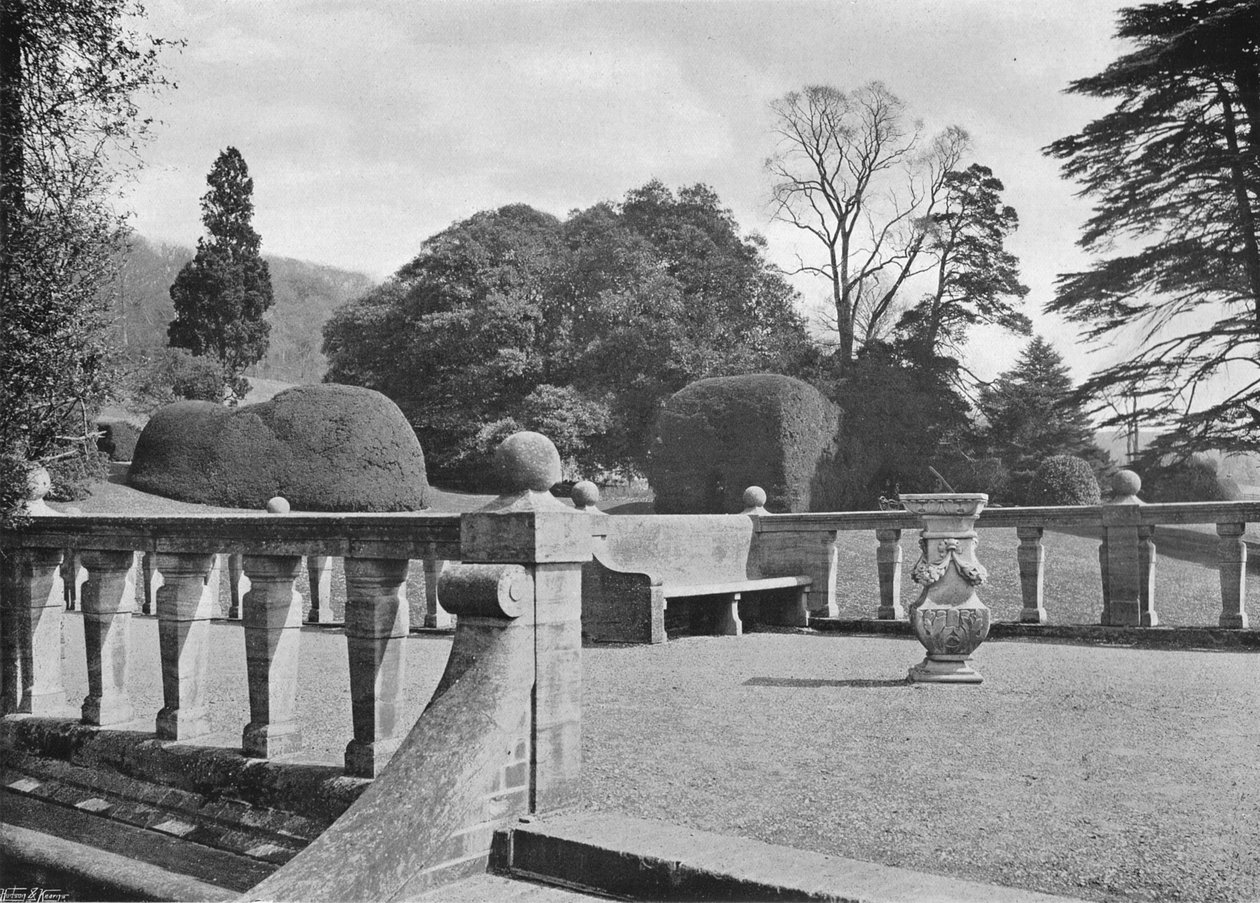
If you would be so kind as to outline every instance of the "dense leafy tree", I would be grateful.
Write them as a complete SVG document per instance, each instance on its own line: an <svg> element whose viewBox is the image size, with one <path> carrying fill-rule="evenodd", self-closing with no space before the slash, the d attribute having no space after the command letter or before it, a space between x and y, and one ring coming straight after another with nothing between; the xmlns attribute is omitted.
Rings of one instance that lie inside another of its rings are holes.
<svg viewBox="0 0 1260 903"><path fill-rule="evenodd" d="M978 406L987 423L979 439L984 453L1001 461L1010 474L1009 502L1027 503L1032 477L1045 459L1059 454L1084 458L1101 467L1108 457L1096 444L1093 424L1075 394L1073 380L1060 354L1043 338L1035 337L1025 348L1015 365L980 390Z"/></svg>
<svg viewBox="0 0 1260 903"><path fill-rule="evenodd" d="M698 185L675 194L656 182L629 193L621 205L599 204L561 221L521 204L479 213L428 239L417 256L384 285L337 311L324 330L329 380L359 384L383 391L398 403L418 431L431 467L446 478L472 473L497 435L521 425L553 434L565 457L578 460L586 471L641 467L647 455L652 425L663 401L688 382L702 377L792 367L808 355L810 345L790 285L765 262L759 240L741 236L733 218L709 189Z"/></svg>
<svg viewBox="0 0 1260 903"><path fill-rule="evenodd" d="M274 302L268 266L260 253L261 238L252 226L253 206L253 182L243 157L235 147L228 147L218 155L207 178L209 189L201 199L202 219L207 233L198 242L196 256L179 273L169 291L176 313L168 331L171 346L190 350L194 355L211 356L219 362L230 397L240 398L249 390L242 371L263 358L268 346L270 325L263 317Z"/></svg>
<svg viewBox="0 0 1260 903"><path fill-rule="evenodd" d="M911 121L904 103L879 82L872 82L848 92L829 86L812 85L790 93L771 105L780 147L765 165L774 181L771 193L776 217L804 231L822 246L822 263L801 264L798 271L822 277L829 285L838 339L838 362L845 368L864 342L886 337L907 284L932 267L925 254L925 224L944 200L947 174L957 167L970 143L965 131L953 126L929 141L922 134L920 125Z"/></svg>
<svg viewBox="0 0 1260 903"><path fill-rule="evenodd" d="M1060 277L1057 295L1049 309L1084 325L1087 338L1106 344L1135 340L1140 350L1091 377L1081 388L1103 408L1106 396L1120 391L1135 400L1136 414L1151 422L1176 422L1181 447L1260 448L1260 421L1253 408L1260 400L1260 238L1256 232L1260 200L1260 2L1256 0L1166 0L1121 10L1117 35L1137 45L1096 76L1072 82L1071 93L1116 101L1114 110L1046 148L1096 204L1079 243L1099 256L1089 269ZM1223 398L1207 399L1202 386L1228 368L1233 379ZM1106 425L1118 424L1135 413L1117 410Z"/></svg>
<svg viewBox="0 0 1260 903"><path fill-rule="evenodd" d="M0 320L0 459L0 513L7 512L21 492L28 460L48 462L90 445L90 410L108 386L106 331L113 257L121 232L121 220L112 203L114 186L145 137L147 123L139 117L134 101L138 93L164 85L156 57L163 42L135 31L144 8L129 0L0 0Z"/></svg>
<svg viewBox="0 0 1260 903"><path fill-rule="evenodd" d="M1003 186L988 167L973 163L966 170L948 172L944 179L944 196L939 212L931 213L925 221L925 255L934 261L932 272L935 283L933 290L902 315L898 330L923 346L925 352L957 351L966 339L969 327L985 324L998 325L1017 334L1029 334L1032 322L1014 306L1028 294L1028 288L1019 281L1018 259L1005 248L1005 240L1019 225L1016 210L1000 201Z"/></svg>

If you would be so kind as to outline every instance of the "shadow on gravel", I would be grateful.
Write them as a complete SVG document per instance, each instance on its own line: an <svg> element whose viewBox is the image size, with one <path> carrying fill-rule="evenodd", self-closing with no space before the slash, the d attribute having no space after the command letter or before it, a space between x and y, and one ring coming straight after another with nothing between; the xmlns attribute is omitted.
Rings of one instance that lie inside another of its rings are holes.
<svg viewBox="0 0 1260 903"><path fill-rule="evenodd" d="M799 688L845 687L862 688L888 688L913 686L907 678L882 680L864 679L835 680L762 677L754 677L744 682L744 686Z"/></svg>

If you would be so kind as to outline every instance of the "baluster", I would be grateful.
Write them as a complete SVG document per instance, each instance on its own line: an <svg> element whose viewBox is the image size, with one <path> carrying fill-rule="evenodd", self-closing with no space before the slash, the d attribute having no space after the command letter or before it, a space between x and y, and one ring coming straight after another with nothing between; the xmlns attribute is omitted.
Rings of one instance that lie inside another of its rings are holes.
<svg viewBox="0 0 1260 903"><path fill-rule="evenodd" d="M211 554L159 553L156 559L156 567L164 576L164 584L157 590L155 606L158 619L164 702L156 720L156 736L166 740L184 740L208 734L210 730L206 716L208 648L211 619L217 607L217 581L213 581L216 556Z"/></svg>
<svg viewBox="0 0 1260 903"><path fill-rule="evenodd" d="M243 569L243 555L239 553L233 553L226 556L228 564L229 586L229 609L227 615L227 619L241 619L241 600L250 588L250 582Z"/></svg>
<svg viewBox="0 0 1260 903"><path fill-rule="evenodd" d="M6 552L4 588L0 603L3 607L0 656L3 660L3 695L0 699L0 713L20 713L61 717L70 715L62 680L62 635L65 600L61 568L64 553L58 549L20 549Z"/></svg>
<svg viewBox="0 0 1260 903"><path fill-rule="evenodd" d="M441 605L438 593L440 577L447 562L436 557L436 553L430 544L429 552L423 560L425 587L425 605L423 626L427 628L451 628L454 623L454 617Z"/></svg>
<svg viewBox="0 0 1260 903"><path fill-rule="evenodd" d="M1155 569L1157 554L1153 538L1156 528L1152 525L1138 527L1139 601L1139 625L1152 627L1157 626L1159 622L1155 607Z"/></svg>
<svg viewBox="0 0 1260 903"><path fill-rule="evenodd" d="M347 596L345 626L349 662L351 699L354 737L347 746L345 757L346 773L353 776L375 777L401 742L397 714L405 668L404 647L409 628L409 613L406 598L406 577L410 561L403 559L347 558L345 562Z"/></svg>
<svg viewBox="0 0 1260 903"><path fill-rule="evenodd" d="M126 689L129 671L130 628L135 594L136 555L129 551L89 551L82 552L82 562L89 573L81 594L89 691L82 704L82 721L86 724L103 726L123 723L133 720L133 708Z"/></svg>
<svg viewBox="0 0 1260 903"><path fill-rule="evenodd" d="M327 623L334 620L331 604L331 589L332 557L313 555L307 558L307 568L310 597L310 608L306 619L310 623Z"/></svg>
<svg viewBox="0 0 1260 903"><path fill-rule="evenodd" d="M164 579L156 567L156 554L152 552L144 552L142 558L143 592L143 598L141 606L141 613L145 615L154 615L156 594L158 590L163 585Z"/></svg>
<svg viewBox="0 0 1260 903"><path fill-rule="evenodd" d="M1020 616L1021 623L1031 623L1042 624L1047 622L1047 613L1044 607L1044 571L1045 551L1042 541L1044 528L1040 526L1017 526L1016 531L1020 544L1017 551L1017 558L1021 582L1023 606Z"/></svg>
<svg viewBox="0 0 1260 903"><path fill-rule="evenodd" d="M1218 523L1215 528L1219 537L1218 554L1222 605L1219 626L1223 628L1245 629L1249 626L1245 607L1248 548L1242 538L1246 527L1246 523Z"/></svg>
<svg viewBox="0 0 1260 903"><path fill-rule="evenodd" d="M1109 554L1107 537L1108 531L1104 526L1102 530L1102 539L1098 551L1101 578L1102 594L1102 612L1099 624L1106 626L1112 623L1111 601L1110 588Z"/></svg>
<svg viewBox="0 0 1260 903"><path fill-rule="evenodd" d="M906 614L900 600L903 551L900 545L901 529L897 528L875 530L878 543L876 558L879 584L880 602L876 617L882 620L905 620Z"/></svg>
<svg viewBox="0 0 1260 903"><path fill-rule="evenodd" d="M248 556L243 557L243 569L250 582L250 588L243 598L243 619L249 687L251 721L243 730L242 749L245 755L263 758L274 757L299 748L301 744L300 726L296 717L296 697L303 601L295 585L301 573L302 559L298 556Z"/></svg>

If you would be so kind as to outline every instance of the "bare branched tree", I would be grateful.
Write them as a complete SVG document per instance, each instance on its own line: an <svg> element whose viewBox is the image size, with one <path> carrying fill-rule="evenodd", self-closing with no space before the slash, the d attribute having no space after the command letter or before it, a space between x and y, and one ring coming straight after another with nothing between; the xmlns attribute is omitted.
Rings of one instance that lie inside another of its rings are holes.
<svg viewBox="0 0 1260 903"><path fill-rule="evenodd" d="M900 294L907 281L933 266L923 253L928 218L943 198L946 174L956 168L970 144L965 131L954 126L925 141L921 122L911 121L903 102L877 81L848 92L829 86L807 86L772 103L779 148L765 163L774 180L772 199L774 216L813 236L823 248L822 263L800 262L795 272L812 274L829 282L841 362L851 361L859 338L865 343L888 333L903 305Z"/></svg>

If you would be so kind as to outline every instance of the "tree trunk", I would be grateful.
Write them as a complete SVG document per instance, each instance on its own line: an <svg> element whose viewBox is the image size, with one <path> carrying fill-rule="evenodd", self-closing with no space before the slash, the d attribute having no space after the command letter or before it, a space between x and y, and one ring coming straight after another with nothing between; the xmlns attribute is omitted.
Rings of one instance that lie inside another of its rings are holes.
<svg viewBox="0 0 1260 903"><path fill-rule="evenodd" d="M10 290L9 280L13 250L17 243L25 206L24 183L24 127L22 105L23 74L21 52L25 27L24 0L0 0L0 276L4 283L4 295L7 302Z"/></svg>

